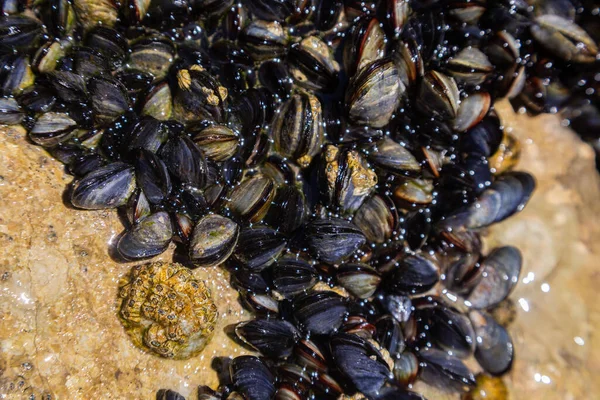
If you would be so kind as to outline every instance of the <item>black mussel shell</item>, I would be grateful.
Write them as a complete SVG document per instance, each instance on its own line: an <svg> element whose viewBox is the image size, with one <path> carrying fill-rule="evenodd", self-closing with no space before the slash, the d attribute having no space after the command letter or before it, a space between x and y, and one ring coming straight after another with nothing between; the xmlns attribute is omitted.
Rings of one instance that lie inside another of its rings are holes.
<svg viewBox="0 0 600 400"><path fill-rule="evenodd" d="M171 180L167 168L161 159L153 153L147 150L140 150L135 162L136 180L137 185L141 188L150 203L155 204L162 202L168 196L172 189Z"/></svg>
<svg viewBox="0 0 600 400"><path fill-rule="evenodd" d="M170 244L173 234L173 230L171 220L167 213L162 211L150 215L140 221L135 225L120 238L117 244L117 249L120 255L128 260L132 260L152 257L160 254L164 252Z"/></svg>
<svg viewBox="0 0 600 400"><path fill-rule="evenodd" d="M346 299L331 291L318 291L296 297L293 303L294 316L300 329L311 334L325 335L336 331L342 324L347 314L348 305Z"/></svg>
<svg viewBox="0 0 600 400"><path fill-rule="evenodd" d="M393 358L398 358L406 347L404 336L401 325L395 318L388 314L385 314L376 320L375 324L376 332L374 339L379 343L381 347L386 349Z"/></svg>
<svg viewBox="0 0 600 400"><path fill-rule="evenodd" d="M337 334L331 338L330 342L331 354L336 365L340 370L360 392L368 396L375 396L390 377L391 373L389 367L378 350L370 343L364 339L356 335L350 334Z"/></svg>
<svg viewBox="0 0 600 400"><path fill-rule="evenodd" d="M240 227L233 221L217 214L210 214L201 218L195 225L189 246L189 259L197 266L207 267L217 265L227 260L233 252L238 241Z"/></svg>
<svg viewBox="0 0 600 400"><path fill-rule="evenodd" d="M265 363L258 358L253 356L241 356L233 359L230 364L230 371L231 381L235 389L244 395L247 400L262 400L271 399L275 392L275 378L273 374L265 364Z"/></svg>
<svg viewBox="0 0 600 400"><path fill-rule="evenodd" d="M229 198L228 205L233 214L241 219L253 222L258 222L262 220L267 212L275 195L275 186L272 180L266 175L258 174L243 181L232 189Z"/></svg>
<svg viewBox="0 0 600 400"><path fill-rule="evenodd" d="M128 147L131 149L144 149L154 153L156 153L159 149L168 139L170 130L166 124L150 116L146 116L139 120L133 127L130 136L130 141Z"/></svg>
<svg viewBox="0 0 600 400"><path fill-rule="evenodd" d="M238 242L234 252L235 259L244 267L254 271L259 271L274 263L286 247L287 243L286 239L282 234L271 228L266 226L256 226L242 229L240 233Z"/></svg>
<svg viewBox="0 0 600 400"><path fill-rule="evenodd" d="M284 234L290 234L295 231L303 225L308 215L309 210L306 198L302 190L296 186L286 185L278 188L273 201L265 218L265 222L280 229Z"/></svg>
<svg viewBox="0 0 600 400"><path fill-rule="evenodd" d="M289 256L285 256L277 261L271 269L271 273L274 287L280 294L286 297L291 297L301 293L305 293L317 283L318 279L318 273L316 268L303 259Z"/></svg>
<svg viewBox="0 0 600 400"><path fill-rule="evenodd" d="M401 260L397 268L388 279L383 280L387 283L390 292L397 294L415 294L425 292L433 287L439 281L439 268L430 260L419 255L409 255Z"/></svg>
<svg viewBox="0 0 600 400"><path fill-rule="evenodd" d="M118 207L126 204L129 198L134 191L136 186L134 168L127 164L120 162L114 162L93 171L80 180L75 183L73 189L71 197L71 203L76 207L86 209L102 209Z"/></svg>
<svg viewBox="0 0 600 400"><path fill-rule="evenodd" d="M367 241L361 231L351 222L337 218L330 219L317 219L308 224L305 230L306 240L309 248L314 256L328 263L334 264L342 261L350 256Z"/></svg>
<svg viewBox="0 0 600 400"><path fill-rule="evenodd" d="M159 152L159 155L167 167L170 173L184 185L189 185L196 188L202 188L205 186L207 177L207 166L204 155L194 142L186 136L177 136L168 140Z"/></svg>
<svg viewBox="0 0 600 400"><path fill-rule="evenodd" d="M266 357L275 358L285 358L291 355L295 344L300 337L300 332L296 329L294 325L287 321L275 319L256 319L250 321L239 323L235 329L236 335L245 342L257 350Z"/></svg>
<svg viewBox="0 0 600 400"><path fill-rule="evenodd" d="M178 393L172 390L168 389L161 389L157 392L156 396L156 400L185 400L185 397Z"/></svg>
<svg viewBox="0 0 600 400"><path fill-rule="evenodd" d="M473 353L475 345L475 334L468 317L448 307L439 306L423 310L428 314L430 325L430 331L433 338L440 347L461 358L465 358L469 356Z"/></svg>
<svg viewBox="0 0 600 400"><path fill-rule="evenodd" d="M296 361L299 365L314 369L315 370L325 372L328 368L327 360L323 352L316 343L308 339L302 339L295 345L294 353Z"/></svg>
<svg viewBox="0 0 600 400"><path fill-rule="evenodd" d="M232 283L239 290L243 290L248 291L253 293L264 294L269 292L271 288L269 283L261 273L256 273L244 268L240 268L232 273Z"/></svg>
<svg viewBox="0 0 600 400"><path fill-rule="evenodd" d="M445 390L451 390L461 392L467 391L471 387L475 385L475 378L473 374L460 359L453 356L444 351L432 348L428 348L419 353L421 374L421 378L427 383Z"/></svg>
<svg viewBox="0 0 600 400"><path fill-rule="evenodd" d="M469 315L474 327L477 343L475 354L475 358L483 369L488 373L494 375L502 375L511 368L514 355L514 348L512 340L506 329L495 321L490 315L476 311L472 311Z"/></svg>
<svg viewBox="0 0 600 400"><path fill-rule="evenodd" d="M482 276L466 299L472 307L479 309L491 308L499 303L507 297L518 282L520 272L522 263L522 257L520 252L517 248L510 246L505 246L493 250L481 263Z"/></svg>
<svg viewBox="0 0 600 400"><path fill-rule="evenodd" d="M0 124L4 124L11 125L18 124L22 121L25 116L18 102L13 98L0 98Z"/></svg>
<svg viewBox="0 0 600 400"><path fill-rule="evenodd" d="M35 143L44 146L50 147L68 140L74 133L78 123L68 115L64 113L49 112L41 115L35 122L29 134L29 138Z"/></svg>

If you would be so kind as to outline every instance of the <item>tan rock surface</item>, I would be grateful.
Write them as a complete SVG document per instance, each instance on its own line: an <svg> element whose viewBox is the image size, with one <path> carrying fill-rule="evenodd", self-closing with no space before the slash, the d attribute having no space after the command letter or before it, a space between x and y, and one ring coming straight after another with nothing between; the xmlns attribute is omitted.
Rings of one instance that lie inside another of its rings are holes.
<svg viewBox="0 0 600 400"><path fill-rule="evenodd" d="M115 213L80 211L65 207L60 196L72 178L40 148L27 143L22 131L0 128L0 397L20 399L34 393L38 399L47 394L57 399L152 399L158 388L169 387L189 396L200 383L216 386L217 377L210 364L213 357L235 355L244 351L223 333L224 326L250 317L237 303L237 293L230 288L226 274L217 268L194 271L197 277L206 281L214 296L221 316L216 335L200 357L186 361L164 360L142 352L132 345L115 315L115 301L118 279L129 270L130 265L115 263L108 255L108 244L123 229ZM520 284L512 295L518 307L518 316L511 328L515 340L517 355L512 373L506 378L513 399L583 399L600 398L600 382L594 377L600 366L600 309L598 302L600 247L600 180L594 168L593 152L553 116L529 117L514 115L505 103L499 110L506 124L524 144L520 168L537 176L538 188L525 212L491 229L488 248L498 244L515 244L523 251L525 263ZM429 394L429 399L452 398L423 387Z"/></svg>

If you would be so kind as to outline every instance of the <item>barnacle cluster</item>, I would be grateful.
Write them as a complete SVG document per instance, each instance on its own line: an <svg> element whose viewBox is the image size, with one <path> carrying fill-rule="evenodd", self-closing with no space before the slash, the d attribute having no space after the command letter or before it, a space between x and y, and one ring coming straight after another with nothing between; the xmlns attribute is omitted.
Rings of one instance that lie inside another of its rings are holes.
<svg viewBox="0 0 600 400"><path fill-rule="evenodd" d="M200 353L213 335L218 313L209 291L203 282L195 279L190 270L176 263L154 262L133 267L129 275L124 278L119 290L119 316L126 330L134 344L141 348L163 357L177 359L187 359Z"/></svg>

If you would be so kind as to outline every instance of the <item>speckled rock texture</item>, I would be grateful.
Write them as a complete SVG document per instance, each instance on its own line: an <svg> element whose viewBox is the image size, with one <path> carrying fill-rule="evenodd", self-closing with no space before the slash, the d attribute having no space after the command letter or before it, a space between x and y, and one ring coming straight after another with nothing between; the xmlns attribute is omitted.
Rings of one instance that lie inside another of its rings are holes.
<svg viewBox="0 0 600 400"><path fill-rule="evenodd" d="M194 399L197 384L217 385L217 375L211 364L214 357L235 356L246 352L224 333L225 326L251 317L238 303L237 293L229 287L229 276L220 268L197 269L193 273L195 278L204 281L213 295L219 314L214 337L198 357L183 361L163 359L141 351L132 344L117 317L118 282L133 265L117 263L109 257L109 246L123 228L114 211L79 211L64 205L62 195L71 178L44 150L28 143L22 130L0 127L0 398L24 399L33 394L37 400L48 394L53 399L154 399L155 391L166 386ZM593 152L554 116L547 115L534 118L514 114L506 103L497 106L504 123L522 142L522 157L518 168L533 173L539 186L525 211L492 228L487 239L487 249L499 244L514 244L523 251L524 267L519 284L511 296L517 308L517 318L510 328L516 347L516 357L512 371L505 379L512 399L600 399L600 382L595 375L600 369L600 306L598 299L600 276L600 179L594 167ZM421 383L417 386L430 400L457 398L432 389ZM171 249L158 260L171 260Z"/></svg>

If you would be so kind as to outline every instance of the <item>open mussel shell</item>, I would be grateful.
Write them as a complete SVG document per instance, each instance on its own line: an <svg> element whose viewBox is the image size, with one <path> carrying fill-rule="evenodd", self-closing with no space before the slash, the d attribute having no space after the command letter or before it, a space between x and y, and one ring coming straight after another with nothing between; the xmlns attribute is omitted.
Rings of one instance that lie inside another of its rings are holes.
<svg viewBox="0 0 600 400"><path fill-rule="evenodd" d="M399 216L398 211L389 197L384 195L374 195L365 201L357 211L354 217L353 222L364 234L368 242L377 243L382 243L391 238L398 226L399 222Z"/></svg>
<svg viewBox="0 0 600 400"><path fill-rule="evenodd" d="M120 255L128 260L132 260L152 257L160 254L164 252L170 244L173 234L171 219L167 213L162 211L150 215L140 221L135 225L120 238L117 244L117 249Z"/></svg>
<svg viewBox="0 0 600 400"><path fill-rule="evenodd" d="M248 292L241 295L241 301L245 308L247 308L252 311L255 315L260 316L270 317L277 316L280 312L280 303L268 294L260 294Z"/></svg>
<svg viewBox="0 0 600 400"><path fill-rule="evenodd" d="M189 250L189 257L196 266L203 267L207 267L217 265L225 261L233 252L238 240L239 234L239 228L236 223L225 217L215 214L211 214L203 217L197 222L190 241Z"/></svg>
<svg viewBox="0 0 600 400"><path fill-rule="evenodd" d="M237 324L235 330L237 336L265 356L272 358L285 358L291 355L295 344L300 339L300 333L293 324L285 320L271 319L256 319Z"/></svg>
<svg viewBox="0 0 600 400"><path fill-rule="evenodd" d="M25 116L18 102L13 98L0 98L0 124L13 125L18 124L22 121Z"/></svg>
<svg viewBox="0 0 600 400"><path fill-rule="evenodd" d="M275 186L273 181L267 176L261 174L257 174L244 180L238 185L231 190L229 198L228 206L235 216L251 222L258 222L262 220L267 212L275 195Z"/></svg>
<svg viewBox="0 0 600 400"><path fill-rule="evenodd" d="M440 389L461 392L466 392L471 387L475 385L475 378L473 374L463 362L458 358L451 355L444 351L433 348L427 348L419 352L420 366L420 377L427 383L440 388Z"/></svg>
<svg viewBox="0 0 600 400"><path fill-rule="evenodd" d="M47 112L49 113L42 114L36 121L29 134L30 139L35 143L43 146L50 147L56 145L69 139L74 133L78 123L65 113Z"/></svg>
<svg viewBox="0 0 600 400"><path fill-rule="evenodd" d="M194 128L190 128L192 135L192 139L204 153L209 160L213 160L217 162L225 161L234 156L237 151L240 139L234 131L225 125L211 125L202 129L195 130Z"/></svg>
<svg viewBox="0 0 600 400"><path fill-rule="evenodd" d="M477 284L466 298L472 307L479 309L485 309L495 306L507 297L517 283L521 269L522 261L522 257L520 251L516 248L512 246L505 246L493 250L481 263L482 276Z"/></svg>
<svg viewBox="0 0 600 400"><path fill-rule="evenodd" d="M332 291L317 291L296 297L293 302L293 314L299 328L308 334L326 335L338 330L342 324L347 314L348 310L347 300L336 293Z"/></svg>
<svg viewBox="0 0 600 400"><path fill-rule="evenodd" d="M274 229L266 226L256 226L245 228L241 230L236 248L234 252L235 259L246 268L255 271L259 271L273 264L286 247L287 241L283 235Z"/></svg>
<svg viewBox="0 0 600 400"><path fill-rule="evenodd" d="M490 315L476 311L471 311L469 315L475 331L477 344L475 354L475 358L483 369L488 373L494 375L501 375L508 371L512 365L514 354L514 348L512 339L506 329L496 322Z"/></svg>
<svg viewBox="0 0 600 400"><path fill-rule="evenodd" d="M335 218L329 219L317 219L308 224L305 230L305 235L308 246L314 256L328 263L334 264L341 262L349 257L359 248L366 243L366 239L358 227L346 220Z"/></svg>
<svg viewBox="0 0 600 400"><path fill-rule="evenodd" d="M332 145L326 145L322 155L320 172L321 182L321 191L323 195L332 206L338 208L342 213L349 214L354 213L362 204L375 188L378 179L376 174L368 165L366 161L358 151L354 150L348 150Z"/></svg>
<svg viewBox="0 0 600 400"><path fill-rule="evenodd" d="M321 149L323 142L323 129L321 104L317 97L308 93L300 93L294 95L281 105L274 117L271 127L271 136L274 141L274 149L283 156L291 158L304 168L308 167L312 159Z"/></svg>
<svg viewBox="0 0 600 400"><path fill-rule="evenodd" d="M383 58L367 65L352 78L346 91L345 103L347 107L350 120L357 125L365 125L377 128L381 128L388 124L406 89L399 77L399 70L391 59Z"/></svg>
<svg viewBox="0 0 600 400"><path fill-rule="evenodd" d="M536 18L530 29L532 36L551 53L563 60L581 63L589 63L597 61L598 46L585 30L573 22L558 15L548 14Z"/></svg>
<svg viewBox="0 0 600 400"><path fill-rule="evenodd" d="M241 393L248 400L256 400L271 399L275 392L275 377L264 362L257 357L253 356L240 356L233 359L229 365L231 381L235 389Z"/></svg>
<svg viewBox="0 0 600 400"><path fill-rule="evenodd" d="M438 71L432 70L425 75L419 86L419 90L417 98L416 105L419 111L426 115L436 117L442 120L453 120L457 115L459 104L459 91L454 79Z"/></svg>
<svg viewBox="0 0 600 400"><path fill-rule="evenodd" d="M409 255L400 261L397 268L388 279L384 280L391 292L397 294L412 294L423 293L432 288L439 281L439 268L431 260L419 255Z"/></svg>
<svg viewBox="0 0 600 400"><path fill-rule="evenodd" d="M128 202L126 206L126 213L128 221L132 225L136 225L140 221L146 217L151 214L151 206L142 190L136 190L130 197Z"/></svg>
<svg viewBox="0 0 600 400"><path fill-rule="evenodd" d="M313 287L318 282L318 273L315 267L304 260L296 257L285 256L277 261L277 262L272 268L272 275L273 285L277 292L286 297L291 297L301 293L305 293Z"/></svg>
<svg viewBox="0 0 600 400"><path fill-rule="evenodd" d="M322 40L316 36L309 36L292 45L287 56L288 71L298 85L309 90L316 91L333 92L337 86L339 66L333 56L331 48Z"/></svg>
<svg viewBox="0 0 600 400"><path fill-rule="evenodd" d="M336 278L339 284L346 289L353 295L361 299L365 299L371 297L377 289L381 281L381 277L375 269L365 264L356 264L351 263L347 264L343 264L337 269Z"/></svg>
<svg viewBox="0 0 600 400"><path fill-rule="evenodd" d="M330 342L331 354L336 365L339 369L350 381L357 390L368 396L372 396L376 395L386 382L390 379L391 374L389 367L381 354L371 343L356 335L350 334L337 334L331 338Z"/></svg>
<svg viewBox="0 0 600 400"><path fill-rule="evenodd" d="M319 371L326 372L328 368L327 359L319 346L314 341L307 339L301 339L296 345L294 349L295 360L298 365Z"/></svg>
<svg viewBox="0 0 600 400"><path fill-rule="evenodd" d="M83 178L75 183L73 189L71 197L71 203L76 207L86 209L104 209L118 207L126 204L129 198L134 191L136 186L134 168L127 164L120 162L115 162L92 171Z"/></svg>

